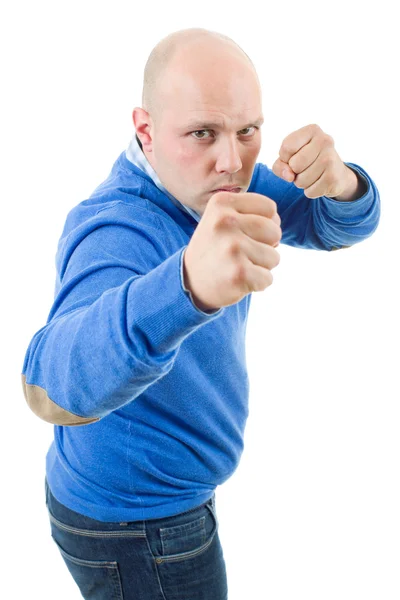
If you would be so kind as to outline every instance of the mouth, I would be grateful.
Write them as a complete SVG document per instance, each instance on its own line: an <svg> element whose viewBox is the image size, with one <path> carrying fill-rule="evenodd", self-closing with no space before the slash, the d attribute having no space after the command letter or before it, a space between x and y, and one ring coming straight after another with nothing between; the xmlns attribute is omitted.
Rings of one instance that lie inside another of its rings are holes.
<svg viewBox="0 0 400 600"><path fill-rule="evenodd" d="M223 187L225 188L220 188L212 191L212 193L215 193L219 191L227 191L235 193L239 193L241 191L241 187Z"/></svg>

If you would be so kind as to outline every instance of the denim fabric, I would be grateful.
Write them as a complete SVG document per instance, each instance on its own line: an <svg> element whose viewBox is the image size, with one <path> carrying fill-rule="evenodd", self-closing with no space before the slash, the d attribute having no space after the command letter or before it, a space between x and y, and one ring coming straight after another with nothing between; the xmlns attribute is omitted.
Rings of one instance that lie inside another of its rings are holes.
<svg viewBox="0 0 400 600"><path fill-rule="evenodd" d="M215 494L205 503L184 513L168 517L124 523L98 521L75 512L58 502L51 492L45 478L46 504L50 519L51 535L83 597L88 600L227 600L228 596L226 568L218 532L218 522L215 505Z"/></svg>

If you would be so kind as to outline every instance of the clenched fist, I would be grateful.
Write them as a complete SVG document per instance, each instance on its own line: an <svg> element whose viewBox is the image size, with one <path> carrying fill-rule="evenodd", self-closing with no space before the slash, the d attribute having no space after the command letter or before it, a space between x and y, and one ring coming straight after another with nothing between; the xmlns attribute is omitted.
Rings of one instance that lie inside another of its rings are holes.
<svg viewBox="0 0 400 600"><path fill-rule="evenodd" d="M280 242L282 235L280 218L277 212L277 205L272 199L257 193L239 193L220 191L211 196L201 219L184 253L183 262L184 281L186 288L190 290L195 304L200 310L207 311L235 304L250 292L263 290L272 284L273 278L270 271L280 263L280 256L275 248Z"/></svg>

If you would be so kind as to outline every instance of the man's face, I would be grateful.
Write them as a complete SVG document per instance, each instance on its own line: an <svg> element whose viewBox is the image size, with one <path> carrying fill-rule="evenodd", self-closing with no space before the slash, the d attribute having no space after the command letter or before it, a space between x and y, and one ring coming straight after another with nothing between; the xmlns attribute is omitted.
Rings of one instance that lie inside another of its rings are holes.
<svg viewBox="0 0 400 600"><path fill-rule="evenodd" d="M204 60L192 59L189 64L169 70L160 83L162 109L156 123L150 119L149 135L152 142L143 145L144 152L165 188L182 203L189 206L202 215L211 196L220 188L227 186L240 186L240 192L246 192L250 184L254 168L261 144L261 132L259 128L262 123L261 91L254 71L245 60L228 51L226 57L219 56L214 68Z"/></svg>

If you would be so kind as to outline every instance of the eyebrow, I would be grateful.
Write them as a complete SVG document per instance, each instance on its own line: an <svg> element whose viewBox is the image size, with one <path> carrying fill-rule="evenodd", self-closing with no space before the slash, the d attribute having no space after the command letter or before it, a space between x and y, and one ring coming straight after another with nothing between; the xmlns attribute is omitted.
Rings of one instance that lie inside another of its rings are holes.
<svg viewBox="0 0 400 600"><path fill-rule="evenodd" d="M196 130L209 129L221 129L222 127L220 122L216 122L195 120L196 121L191 121L187 124L186 128L191 128ZM258 119L250 123L243 126L239 131L246 128L253 126L261 126L264 122L264 117L259 117Z"/></svg>

